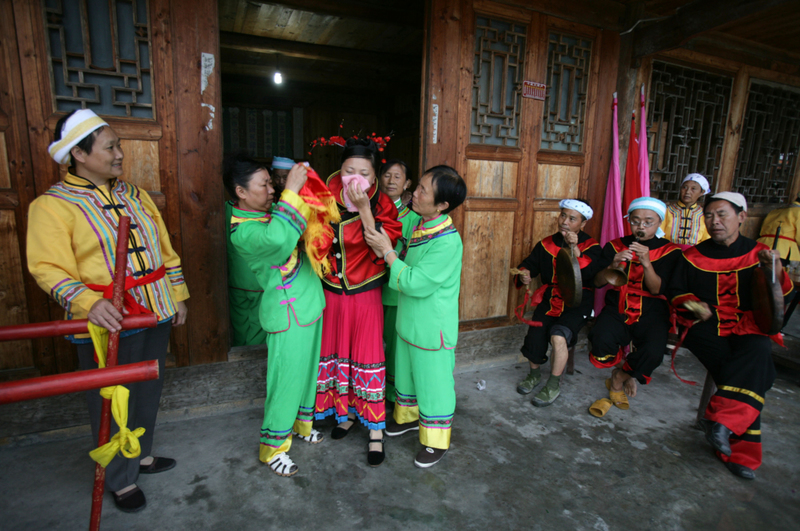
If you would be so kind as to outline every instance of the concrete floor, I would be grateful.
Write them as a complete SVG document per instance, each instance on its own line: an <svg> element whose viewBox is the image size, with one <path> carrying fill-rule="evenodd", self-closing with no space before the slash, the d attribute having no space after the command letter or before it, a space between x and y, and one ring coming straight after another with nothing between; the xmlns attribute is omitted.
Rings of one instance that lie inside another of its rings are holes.
<svg viewBox="0 0 800 531"><path fill-rule="evenodd" d="M456 383L458 402L450 451L437 466L423 471L412 466L419 443L414 433L388 440L386 463L374 470L366 464L367 431L361 427L339 442L328 439L315 447L297 440L290 453L301 470L292 478L279 478L257 460L261 410L253 408L211 416L161 422L156 433L156 454L177 458L178 467L167 473L139 478L149 504L144 511L131 515L118 511L107 493L104 506L103 528L131 530L246 529L534 529L636 530L641 529L800 530L800 372L781 369L763 413L764 463L751 483L733 476L713 455L701 432L692 429L705 371L685 350L675 360L681 376L701 383L692 387L681 383L670 373L668 359L655 373L651 385L641 387L628 412L613 408L603 420L586 413L590 402L607 394L602 382L609 372L592 368L583 350L576 361L576 374L564 377L561 397L551 408L535 408L514 390L528 370L520 363L457 374ZM81 436L59 442L17 442L0 449L0 530L84 529L88 522L93 471L89 437ZM329 435L332 424L321 424L319 428ZM477 390L476 381L485 380L486 390Z"/></svg>

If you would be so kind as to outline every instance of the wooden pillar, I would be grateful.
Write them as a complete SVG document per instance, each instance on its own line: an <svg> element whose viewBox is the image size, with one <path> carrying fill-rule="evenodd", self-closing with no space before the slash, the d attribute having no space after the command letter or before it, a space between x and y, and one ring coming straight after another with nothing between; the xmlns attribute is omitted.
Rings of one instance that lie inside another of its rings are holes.
<svg viewBox="0 0 800 531"><path fill-rule="evenodd" d="M749 92L750 76L747 68L743 67L738 70L734 79L731 97L730 108L725 129L718 181L712 184L712 191L729 191L732 187L741 138L742 127L744 122L746 105Z"/></svg>
<svg viewBox="0 0 800 531"><path fill-rule="evenodd" d="M452 166L463 175L465 168L463 163L464 155L458 153L458 136L459 82L462 73L460 68L462 0L430 0L426 14L426 29L423 74L423 107L421 112L422 146L421 171L434 165L445 164ZM453 214L454 220L459 228L463 227L463 209L459 208Z"/></svg>
<svg viewBox="0 0 800 531"><path fill-rule="evenodd" d="M226 360L229 343L225 240L224 225L224 196L221 176L222 146L220 72L218 9L216 1L170 0L171 17L170 24L174 77L175 130L177 157L177 188L179 201L182 260L184 273L191 296L188 302L189 313L187 322L189 359L180 363L199 364Z"/></svg>

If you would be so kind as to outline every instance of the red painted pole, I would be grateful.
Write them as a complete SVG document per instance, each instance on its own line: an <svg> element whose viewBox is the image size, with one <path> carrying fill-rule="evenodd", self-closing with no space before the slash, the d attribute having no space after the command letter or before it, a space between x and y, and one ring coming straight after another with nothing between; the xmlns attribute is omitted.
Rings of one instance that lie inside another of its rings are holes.
<svg viewBox="0 0 800 531"><path fill-rule="evenodd" d="M123 298L128 256L128 242L130 223L130 218L126 216L120 216L119 222L115 260L115 272L113 282L113 293L112 304L121 314L123 307ZM105 469L98 463L96 465L90 522L90 531L99 531L104 491ZM98 441L98 447L104 446L110 439L111 400L104 399L101 412ZM113 332L109 335L106 367L116 367L117 359L119 343L119 332Z"/></svg>
<svg viewBox="0 0 800 531"><path fill-rule="evenodd" d="M88 333L88 319L68 320L0 327L0 341L9 341L35 338ZM128 316L124 318L121 324L123 330L142 328L155 328L158 323L158 317L155 313Z"/></svg>
<svg viewBox="0 0 800 531"><path fill-rule="evenodd" d="M0 404L4 404L58 395L97 389L104 387L157 379L159 375L158 360L150 360L111 368L95 369L8 382L0 384Z"/></svg>

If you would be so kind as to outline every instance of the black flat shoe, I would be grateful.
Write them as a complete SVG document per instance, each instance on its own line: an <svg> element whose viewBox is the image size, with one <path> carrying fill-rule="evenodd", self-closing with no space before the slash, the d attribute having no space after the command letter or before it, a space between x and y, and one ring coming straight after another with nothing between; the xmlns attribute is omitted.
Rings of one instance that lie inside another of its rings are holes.
<svg viewBox="0 0 800 531"><path fill-rule="evenodd" d="M383 463L385 459L385 438L378 439L374 439L370 438L368 445L368 464L373 467L377 467ZM381 451L374 451L369 449L369 445L373 443L381 443L382 447Z"/></svg>
<svg viewBox="0 0 800 531"><path fill-rule="evenodd" d="M140 465L139 472L141 474L154 474L170 470L176 466L176 460L170 458L160 457L154 457L153 462L149 465Z"/></svg>
<svg viewBox="0 0 800 531"><path fill-rule="evenodd" d="M754 480L756 476L754 470L744 466L737 463L729 462L724 463L729 470L729 471L735 475L744 479L750 480Z"/></svg>
<svg viewBox="0 0 800 531"><path fill-rule="evenodd" d="M146 507L146 499L142 491L137 487L132 490L121 495L117 495L116 493L112 493L116 507L121 511L131 513L138 512Z"/></svg>
<svg viewBox="0 0 800 531"><path fill-rule="evenodd" d="M732 431L722 424L717 422L713 422L703 418L703 425L707 441L708 441L715 450L727 456L731 456L731 451L729 439Z"/></svg>
<svg viewBox="0 0 800 531"><path fill-rule="evenodd" d="M339 426L334 427L331 433L331 438L335 440L341 439L347 436L351 430L352 430L356 423L355 419L348 419L352 424L346 429Z"/></svg>

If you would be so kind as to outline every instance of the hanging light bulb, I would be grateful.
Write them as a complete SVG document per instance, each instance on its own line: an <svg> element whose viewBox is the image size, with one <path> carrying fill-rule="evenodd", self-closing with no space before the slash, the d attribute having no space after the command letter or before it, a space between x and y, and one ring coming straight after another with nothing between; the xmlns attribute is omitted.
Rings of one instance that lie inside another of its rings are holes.
<svg viewBox="0 0 800 531"><path fill-rule="evenodd" d="M276 55L276 70L273 79L274 83L278 85L282 84L282 76L280 70L280 55Z"/></svg>

